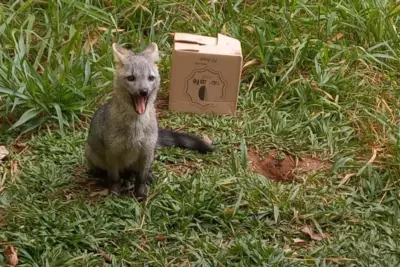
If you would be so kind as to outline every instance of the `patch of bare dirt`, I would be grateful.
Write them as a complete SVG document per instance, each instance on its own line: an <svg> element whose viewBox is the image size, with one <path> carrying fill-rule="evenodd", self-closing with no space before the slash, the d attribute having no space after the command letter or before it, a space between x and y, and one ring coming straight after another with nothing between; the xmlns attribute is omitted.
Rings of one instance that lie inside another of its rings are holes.
<svg viewBox="0 0 400 267"><path fill-rule="evenodd" d="M2 211L2 209L0 209L0 227L2 227L6 226L6 221Z"/></svg>
<svg viewBox="0 0 400 267"><path fill-rule="evenodd" d="M11 146L13 152L19 155L25 152L30 149L30 146L25 143L19 142L15 143L14 142Z"/></svg>
<svg viewBox="0 0 400 267"><path fill-rule="evenodd" d="M77 166L75 169L74 175L76 179L76 188L79 189L85 188L84 189L90 192L96 191L104 189L104 187L99 180L103 177L95 177L98 179L94 179L94 177L89 177L87 176L92 176L101 175L99 174L89 174L87 169L86 166Z"/></svg>
<svg viewBox="0 0 400 267"><path fill-rule="evenodd" d="M298 174L324 170L330 167L331 164L315 158L307 157L303 159L296 159L292 156L281 152L273 151L270 153L263 160L257 152L249 150L248 153L248 158L250 162L252 169L256 172L264 176L269 179L276 181L290 181L294 179Z"/></svg>
<svg viewBox="0 0 400 267"><path fill-rule="evenodd" d="M194 172L196 168L196 166L189 164L167 164L165 165L168 170L174 172L179 175L189 174Z"/></svg>
<svg viewBox="0 0 400 267"><path fill-rule="evenodd" d="M87 169L84 165L80 165L75 168L74 175L78 180L82 180L82 177L86 174L87 170Z"/></svg>
<svg viewBox="0 0 400 267"><path fill-rule="evenodd" d="M57 193L58 198L61 194L65 199L69 200L73 199L80 195L86 196L86 202L93 202L94 199L97 199L96 196L100 197L109 194L104 193L109 190L102 184L101 177L93 177L97 174L89 174L88 170L85 165L80 165L75 168L74 173L75 179L75 183L72 187L65 190L62 190Z"/></svg>
<svg viewBox="0 0 400 267"><path fill-rule="evenodd" d="M108 187L105 182L107 176L106 172L90 171L85 165L81 165L76 167L74 172L75 180L75 185L70 189L66 191L62 192L64 197L69 200L69 199L73 198L76 194L80 194L84 196L86 200L86 203L92 203L97 201L97 200L110 194ZM122 190L119 194L124 195L132 196L133 190L133 183L129 182L123 184ZM122 173L123 177L127 178L130 173Z"/></svg>
<svg viewBox="0 0 400 267"><path fill-rule="evenodd" d="M77 198L79 198L83 196L87 196L88 202L91 200L93 192L96 192L105 189L101 186L97 180L87 178L87 170L85 166L81 165L82 166L77 166L74 170L73 174L75 178L75 183L69 188L65 188L49 194L47 198L62 198L68 201L72 201Z"/></svg>

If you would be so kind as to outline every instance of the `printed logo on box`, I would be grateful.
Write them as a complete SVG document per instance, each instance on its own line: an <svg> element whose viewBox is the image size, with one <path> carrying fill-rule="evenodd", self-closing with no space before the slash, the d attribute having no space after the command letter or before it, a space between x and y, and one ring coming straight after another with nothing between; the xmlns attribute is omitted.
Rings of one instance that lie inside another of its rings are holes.
<svg viewBox="0 0 400 267"><path fill-rule="evenodd" d="M185 87L185 91L189 98L191 103L197 104L204 108L205 107L212 104L212 102L222 102L225 96L225 91L226 83L223 79L220 73L213 71L209 69L201 69L199 70L195 70L190 74L186 80Z"/></svg>

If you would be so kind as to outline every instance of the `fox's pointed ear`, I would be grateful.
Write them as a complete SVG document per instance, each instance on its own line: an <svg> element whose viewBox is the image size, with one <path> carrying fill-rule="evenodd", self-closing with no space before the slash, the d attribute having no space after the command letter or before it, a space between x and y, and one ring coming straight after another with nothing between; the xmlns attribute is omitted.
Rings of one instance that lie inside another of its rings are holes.
<svg viewBox="0 0 400 267"><path fill-rule="evenodd" d="M123 66L126 58L130 55L132 55L132 52L122 47L116 43L113 43L112 46L114 58L114 60L117 66Z"/></svg>
<svg viewBox="0 0 400 267"><path fill-rule="evenodd" d="M156 43L152 42L141 54L148 57L155 63L157 63L160 59L159 54L158 47Z"/></svg>

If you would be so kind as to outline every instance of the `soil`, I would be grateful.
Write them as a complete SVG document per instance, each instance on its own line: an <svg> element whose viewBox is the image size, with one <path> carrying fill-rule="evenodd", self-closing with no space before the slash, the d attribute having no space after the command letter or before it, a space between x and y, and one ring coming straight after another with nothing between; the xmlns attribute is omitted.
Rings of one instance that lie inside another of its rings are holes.
<svg viewBox="0 0 400 267"><path fill-rule="evenodd" d="M165 165L168 170L173 172L179 175L183 175L193 173L196 169L197 168L193 165L189 164L167 164Z"/></svg>
<svg viewBox="0 0 400 267"><path fill-rule="evenodd" d="M6 221L4 216L2 212L2 209L0 209L0 227L2 227L6 226Z"/></svg>
<svg viewBox="0 0 400 267"><path fill-rule="evenodd" d="M285 154L284 153L284 157L279 158L277 151L273 151L270 153L263 159L261 159L258 153L254 151L248 150L248 158L251 164L252 170L264 176L269 179L276 181L290 181L294 179L297 174L304 173L309 173L315 171L320 171L329 168L331 164L315 158L310 157L306 157L300 160L301 159L296 160L293 156Z"/></svg>

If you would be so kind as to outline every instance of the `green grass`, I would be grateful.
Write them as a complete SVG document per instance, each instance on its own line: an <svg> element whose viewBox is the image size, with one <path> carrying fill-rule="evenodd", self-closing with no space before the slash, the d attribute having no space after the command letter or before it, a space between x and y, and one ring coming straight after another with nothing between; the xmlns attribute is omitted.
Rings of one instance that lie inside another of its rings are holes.
<svg viewBox="0 0 400 267"><path fill-rule="evenodd" d="M17 248L21 266L103 266L105 262L102 251L111 257L112 266L338 266L400 266L400 187L400 130L399 126L400 104L400 2L387 0L308 0L286 1L271 0L239 1L188 1L67 0L48 1L1 1L0 6L0 142L12 152L8 160L0 164L0 255L8 243ZM151 187L149 201L140 205L130 196L89 196L95 189L85 180L83 150L87 134L87 122L95 108L110 95L114 67L112 61L111 42L128 43L137 51L153 40L161 51L162 96L168 95L172 42L170 34L176 30L214 36L221 31L242 41L245 67L242 79L237 117L184 114L163 110L159 125L198 134L206 134L214 141L217 151L205 156L177 149L160 150L153 168L159 180ZM333 164L329 170L301 174L291 182L273 182L247 168L247 149L255 150L261 155L277 150L301 157L314 156ZM329 238L312 240L300 230L307 224L316 232L328 234ZM351 174L351 178L340 187L340 182ZM0 256L0 264L5 264L5 256Z"/></svg>

